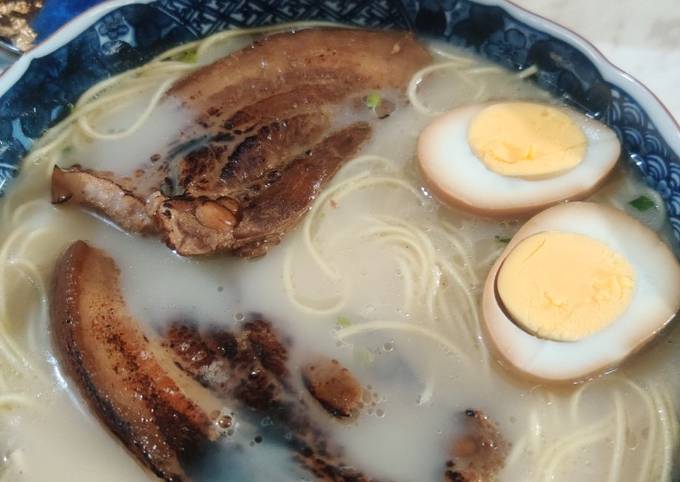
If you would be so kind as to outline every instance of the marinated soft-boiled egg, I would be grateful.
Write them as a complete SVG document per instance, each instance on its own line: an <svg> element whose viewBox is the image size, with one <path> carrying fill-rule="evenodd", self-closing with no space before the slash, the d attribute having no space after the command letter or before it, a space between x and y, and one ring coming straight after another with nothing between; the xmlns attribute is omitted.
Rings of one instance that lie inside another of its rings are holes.
<svg viewBox="0 0 680 482"><path fill-rule="evenodd" d="M572 381L582 379L614 367L654 338L673 318L680 307L680 265L669 248L654 232L623 212L608 206L585 202L571 202L554 206L533 217L514 236L489 273L483 293L483 321L487 337L505 362L526 375L552 381Z"/></svg>
<svg viewBox="0 0 680 482"><path fill-rule="evenodd" d="M467 106L453 110L437 118L422 131L418 143L418 158L420 167L428 185L443 202L486 216L501 217L524 213L532 213L564 200L585 198L600 185L616 164L620 153L620 144L614 132L602 123L569 108L539 103L514 101L491 104Z"/></svg>

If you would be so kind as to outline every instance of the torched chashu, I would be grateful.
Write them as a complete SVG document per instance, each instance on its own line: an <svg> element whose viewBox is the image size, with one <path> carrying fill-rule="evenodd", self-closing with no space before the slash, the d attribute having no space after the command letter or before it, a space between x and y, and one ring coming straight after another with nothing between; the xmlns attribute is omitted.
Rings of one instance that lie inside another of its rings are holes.
<svg viewBox="0 0 680 482"><path fill-rule="evenodd" d="M177 253L188 256L228 252L247 257L262 256L299 222L319 193L345 163L355 155L372 134L373 126L405 99L404 91L413 74L433 60L427 50L409 34L342 29L311 29L271 35L181 79L167 92L164 102L177 104L193 118L178 138L131 176L73 166L53 169L52 199L55 204L72 203L97 212L129 232L159 236ZM352 466L323 428L324 421L354 419L360 411L364 389L352 373L337 361L313 353L301 368L288 364L288 344L267 320L255 316L235 328L211 327L187 320L176 320L163 329L153 329L133 318L122 295L116 263L104 252L79 240L68 248L55 269L50 304L54 346L65 372L98 417L139 461L162 480L184 482L194 480L192 471L209 458L235 417L268 416L289 435L278 441L287 446L294 460L319 482L379 482ZM502 463L504 450L492 451L493 464L479 464L490 455L487 431L472 430L462 447L474 446L474 453L454 450L446 466L444 480L474 480L481 471L490 478ZM368 109L363 100L377 90L384 101L380 110ZM224 406L235 409L235 413L223 414Z"/></svg>
<svg viewBox="0 0 680 482"><path fill-rule="evenodd" d="M329 440L318 420L357 411L363 388L350 372L334 361L314 356L314 375L294 371L288 364L288 347L267 320L255 318L232 330L216 327L199 330L193 322L177 321L164 330L154 330L132 318L119 287L119 271L114 261L104 252L79 240L69 247L58 263L54 276L51 301L51 319L55 348L66 374L98 417L137 459L161 479L174 482L192 480L192 468L200 468L230 424L232 416L242 417L241 422L249 423L248 413L258 420L266 416L291 436L278 441L288 446L292 458L322 482L367 482L377 480L365 476L341 458L341 450ZM317 388L306 395L301 388L303 377ZM221 413L224 406L236 409L235 415ZM328 400L334 400L337 406L331 409ZM343 382L340 389L334 386L339 379ZM240 450L232 441L233 450Z"/></svg>
<svg viewBox="0 0 680 482"><path fill-rule="evenodd" d="M173 482L199 481L191 473L209 458L235 417L248 424L267 417L287 435L277 441L287 447L293 459L319 482L378 482L382 479L369 476L354 468L324 429L325 422L350 419L358 423L365 389L351 372L337 361L312 352L301 367L291 367L288 361L289 345L266 319L255 317L232 329L214 326L200 328L198 323L179 320L162 329L154 329L136 320L130 313L119 286L119 269L107 253L78 240L70 246L56 265L51 296L51 324L55 348L64 371L97 416L136 458L162 480ZM493 481L503 466L508 447L495 424L480 412L468 409L465 414L466 435L452 442L443 480L461 482ZM231 442L227 445L238 453L239 445ZM222 413L225 406L235 409L234 413Z"/></svg>
<svg viewBox="0 0 680 482"><path fill-rule="evenodd" d="M131 177L77 167L55 168L52 180L53 203L74 203L96 211L130 232L158 235L181 255L202 255L229 251L245 257L261 256L299 222L323 187L371 136L372 126L390 111L371 112L361 100L376 90L386 99L385 106L406 102L404 91L413 74L432 61L429 51L410 34L333 28L274 34L180 79L169 91L164 101L178 103L194 120L164 152L157 154Z"/></svg>

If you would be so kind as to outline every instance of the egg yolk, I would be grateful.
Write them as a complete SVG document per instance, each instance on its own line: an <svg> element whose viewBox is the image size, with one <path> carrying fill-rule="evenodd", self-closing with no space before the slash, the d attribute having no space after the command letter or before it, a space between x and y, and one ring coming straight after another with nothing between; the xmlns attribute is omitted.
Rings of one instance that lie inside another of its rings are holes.
<svg viewBox="0 0 680 482"><path fill-rule="evenodd" d="M589 336L609 326L625 311L631 300L635 284L635 276L633 268L625 258L602 242L580 234L550 231L531 236L519 242L505 259L498 273L496 287L500 300L515 323L530 333L542 338L558 341L576 341Z"/></svg>
<svg viewBox="0 0 680 482"><path fill-rule="evenodd" d="M526 102L509 102L491 105L479 112L472 121L468 133L468 141L474 154L492 171L505 176L520 177L530 179L538 179L558 175L575 167L584 159L587 142L582 130L571 117L557 108L542 104Z"/></svg>

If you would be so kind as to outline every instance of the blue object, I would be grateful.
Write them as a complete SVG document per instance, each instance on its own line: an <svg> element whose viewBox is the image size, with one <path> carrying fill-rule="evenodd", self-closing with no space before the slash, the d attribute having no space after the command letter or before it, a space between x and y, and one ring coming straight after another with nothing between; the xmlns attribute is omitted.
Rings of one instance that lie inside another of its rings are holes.
<svg viewBox="0 0 680 482"><path fill-rule="evenodd" d="M43 7L31 22L31 26L37 34L37 42L40 42L46 38L74 17L93 6L105 0L46 0Z"/></svg>
<svg viewBox="0 0 680 482"><path fill-rule="evenodd" d="M23 75L0 100L0 188L19 171L16 165L45 130L63 118L82 92L98 81L141 64L168 48L233 27L249 27L301 20L323 20L367 27L413 29L420 34L445 40L454 45L465 47L505 67L517 70L536 64L541 71L534 79L541 87L566 100L578 109L606 123L617 133L632 164L649 185L660 193L666 204L675 235L680 239L680 161L638 101L622 88L605 80L595 64L576 47L514 17L504 7L478 4L469 0L373 0L230 0L158 0L149 3L125 5L106 15L63 47L43 57L34 60ZM60 13L68 15L96 1L92 0L48 0L44 13L55 16L53 20L36 18L36 27L43 36L56 26Z"/></svg>

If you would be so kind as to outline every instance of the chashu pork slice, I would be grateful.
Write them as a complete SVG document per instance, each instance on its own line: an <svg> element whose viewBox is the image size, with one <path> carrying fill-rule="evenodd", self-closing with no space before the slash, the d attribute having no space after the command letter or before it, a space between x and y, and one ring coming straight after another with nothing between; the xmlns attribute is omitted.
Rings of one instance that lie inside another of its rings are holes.
<svg viewBox="0 0 680 482"><path fill-rule="evenodd" d="M194 324L175 322L159 338L146 332L129 313L119 287L119 272L114 261L103 252L79 240L68 248L58 263L55 271L51 296L51 324L56 351L64 371L97 416L135 457L161 479L174 482L189 482L214 453L211 443L219 437L218 427L225 406L238 406L245 421L250 413L256 421L266 416L277 423L280 442L290 449L292 458L321 482L369 482L377 480L364 474L343 459L341 448L334 445L320 425L310 415L310 411L287 366L289 341L282 340L269 322L258 318L232 330L217 327L200 332ZM338 377L335 371L321 370L312 376L319 387L330 387ZM318 358L314 367L333 362Z"/></svg>
<svg viewBox="0 0 680 482"><path fill-rule="evenodd" d="M335 86L338 97L364 89L404 88L416 70L430 62L431 57L426 48L409 33L338 28L313 28L270 35L178 81L170 90L170 94L195 106L200 111L207 112L218 105L224 114L230 115L241 107L236 106L260 100L303 84L329 84Z"/></svg>
<svg viewBox="0 0 680 482"><path fill-rule="evenodd" d="M257 420L267 419L285 435L282 440L290 449L292 459L312 474L316 482L377 482L381 479L367 475L345 458L342 449L328 435L294 381L294 376L287 367L288 348L269 322L259 318L246 322L236 331L217 328L202 330L192 323L174 323L165 334L163 343L172 355L178 367L231 405L234 401L243 411L253 413ZM347 402L359 402L361 387L348 370L340 366L338 362L317 356L315 362L301 373L307 385L315 387L309 392L333 416L339 416L343 408L348 414L351 409ZM328 424L328 414L324 418Z"/></svg>
<svg viewBox="0 0 680 482"><path fill-rule="evenodd" d="M55 348L65 373L88 403L91 409L137 459L159 477L167 481L188 481L187 468L202 457L210 442L218 436L209 415L223 406L202 387L182 372L165 356L157 343L143 332L139 325L129 314L119 288L119 273L114 261L103 252L78 240L68 248L56 267L51 296L51 324Z"/></svg>
<svg viewBox="0 0 680 482"><path fill-rule="evenodd" d="M445 463L444 482L495 482L504 466L509 450L509 445L496 423L479 410L469 409L458 415L459 422L465 429L465 433L454 440L448 451L449 458Z"/></svg>
<svg viewBox="0 0 680 482"><path fill-rule="evenodd" d="M174 84L164 101L181 105L193 120L176 140L131 178L74 167L70 169L55 168L53 179L53 203L74 203L99 212L128 231L159 235L171 249L188 256L228 252L247 257L263 255L300 221L318 195L344 163L351 159L368 139L385 112L373 112L361 101L367 94L380 91L384 106L394 107L406 102L404 91L413 74L432 61L430 53L408 33L333 28L302 30L271 35L210 65L200 68Z"/></svg>
<svg viewBox="0 0 680 482"><path fill-rule="evenodd" d="M70 169L62 169L55 167L52 176L52 204L73 203L86 205L92 210L108 218L115 220L119 226L128 231L142 233L156 233L155 219L146 212L144 200L135 195L110 174L88 170L77 166Z"/></svg>

